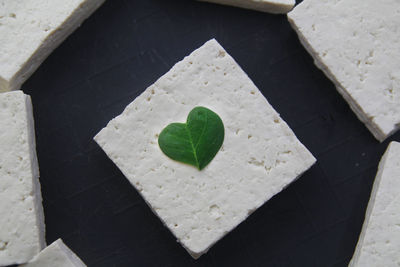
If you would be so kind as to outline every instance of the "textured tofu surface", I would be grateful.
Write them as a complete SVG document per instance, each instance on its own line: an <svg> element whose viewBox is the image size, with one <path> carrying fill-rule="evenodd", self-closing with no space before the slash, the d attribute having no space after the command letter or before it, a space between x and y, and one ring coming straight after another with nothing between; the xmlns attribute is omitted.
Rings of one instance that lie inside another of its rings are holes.
<svg viewBox="0 0 400 267"><path fill-rule="evenodd" d="M270 13L279 14L283 14L289 12L293 8L295 4L295 0L199 0L202 1L233 6L260 11Z"/></svg>
<svg viewBox="0 0 400 267"><path fill-rule="evenodd" d="M42 0L38 1L34 0L0 0L0 92L8 91L20 88L22 84L39 66L52 51L70 34L96 9L105 1L103 0Z"/></svg>
<svg viewBox="0 0 400 267"><path fill-rule="evenodd" d="M26 264L20 265L20 267L84 267L86 266L79 257L66 246L60 238L46 248L33 258L30 262Z"/></svg>
<svg viewBox="0 0 400 267"><path fill-rule="evenodd" d="M35 146L35 136L31 101L29 96L23 94L21 90L16 92L0 93L0 266L23 263L27 262L38 253L45 246L44 229L44 221L42 203L39 180L39 172Z"/></svg>
<svg viewBox="0 0 400 267"><path fill-rule="evenodd" d="M240 67L215 40L211 40L176 65L132 102L121 115L112 120L95 138L97 142L144 198L149 205L192 256L196 258L207 251L211 246L248 217L251 213L292 182L314 164L315 160L309 151L302 145L288 126L267 101L262 94ZM158 135L164 127L173 122L185 122L189 112L196 106L203 106L211 109L220 116L225 126L225 141L220 151L207 167L200 172L194 167L171 160L163 154L157 143Z"/></svg>
<svg viewBox="0 0 400 267"><path fill-rule="evenodd" d="M343 96L360 119L365 124L378 140L382 141L399 129L400 121L400 70L399 66L400 58L400 4L398 0L305 0L288 14L289 21L297 32L302 43L314 58L316 63L335 84L338 90Z"/></svg>
<svg viewBox="0 0 400 267"><path fill-rule="evenodd" d="M392 142L387 150L380 163L368 206L362 231L352 260L349 266L384 266L388 267L395 266L400 266L400 255L399 251L400 245L400 154L400 143L396 142Z"/></svg>

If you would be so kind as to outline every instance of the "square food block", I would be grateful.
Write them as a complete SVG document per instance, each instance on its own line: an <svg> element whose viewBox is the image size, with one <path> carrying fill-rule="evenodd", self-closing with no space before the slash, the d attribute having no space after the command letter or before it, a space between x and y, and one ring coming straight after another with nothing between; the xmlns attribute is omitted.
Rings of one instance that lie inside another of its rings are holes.
<svg viewBox="0 0 400 267"><path fill-rule="evenodd" d="M0 266L24 263L28 261L38 253L45 247L45 232L41 193L39 181L39 170L36 154L34 124L32 112L32 106L30 96L24 95L22 91L14 91L16 92L0 93L0 215Z"/></svg>
<svg viewBox="0 0 400 267"><path fill-rule="evenodd" d="M95 138L97 142L139 192L149 205L192 256L196 258L205 253L210 247L244 220L254 211L296 179L314 164L315 160L311 153L302 145L288 126L280 117L245 73L234 60L215 40L211 40L176 65L132 102L121 115L112 120ZM191 166L172 160L163 154L158 144L158 136L165 126L173 122L185 122L189 112L196 106L204 106L216 112L221 118L225 126L225 138L223 146L208 166L201 171Z"/></svg>
<svg viewBox="0 0 400 267"><path fill-rule="evenodd" d="M61 239L58 239L46 248L33 258L30 262L26 264L20 265L20 267L87 267L78 256L65 245Z"/></svg>
<svg viewBox="0 0 400 267"><path fill-rule="evenodd" d="M368 206L366 213L365 220L359 240L352 260L349 266L383 266L387 267L400 265L400 255L399 251L400 245L400 154L400 143L396 142L392 142L387 150L380 163Z"/></svg>
<svg viewBox="0 0 400 267"><path fill-rule="evenodd" d="M55 48L65 39L93 12L105 1L103 0L53 0L49 1L27 0L0 0L0 88L0 92L18 89L40 65Z"/></svg>
<svg viewBox="0 0 400 267"><path fill-rule="evenodd" d="M283 14L289 12L293 8L295 4L295 0L199 0L201 1L234 6L242 8L255 10L270 13L279 14Z"/></svg>
<svg viewBox="0 0 400 267"><path fill-rule="evenodd" d="M313 57L317 66L331 79L341 94L359 118L379 141L382 141L399 129L400 119L400 5L398 0L341 0L305 0L288 14L288 18L304 46Z"/></svg>

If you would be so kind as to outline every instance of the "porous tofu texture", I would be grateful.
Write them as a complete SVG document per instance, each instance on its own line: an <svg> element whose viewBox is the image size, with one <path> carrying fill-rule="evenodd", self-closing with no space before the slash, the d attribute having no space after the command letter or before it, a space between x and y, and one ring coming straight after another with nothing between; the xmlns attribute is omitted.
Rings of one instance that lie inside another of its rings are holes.
<svg viewBox="0 0 400 267"><path fill-rule="evenodd" d="M400 244L400 149L400 143L396 142L392 142L387 150L380 163L368 206L362 231L352 260L349 266L384 266L389 267L400 266L400 256L399 252Z"/></svg>
<svg viewBox="0 0 400 267"><path fill-rule="evenodd" d="M382 141L399 129L400 121L400 70L399 66L400 58L400 5L398 0L305 0L288 14L289 21L297 32L302 43L313 57L317 66L333 81L339 91L359 118L368 128L378 140Z"/></svg>
<svg viewBox="0 0 400 267"><path fill-rule="evenodd" d="M284 14L288 12L293 8L295 4L295 0L199 0L202 1L221 4L225 5L229 5L238 7L260 11L269 13L280 14Z"/></svg>
<svg viewBox="0 0 400 267"><path fill-rule="evenodd" d="M20 265L20 267L87 267L78 256L65 245L61 239L58 239L46 248L33 258L30 262L26 264Z"/></svg>
<svg viewBox="0 0 400 267"><path fill-rule="evenodd" d="M69 35L93 12L105 1L103 0L24 0L0 0L0 92L19 89L22 84L39 66L52 51Z"/></svg>
<svg viewBox="0 0 400 267"><path fill-rule="evenodd" d="M315 160L311 154L299 141L288 126L267 101L262 94L234 60L215 40L211 40L176 65L132 102L121 115L112 120L95 138L97 142L144 198L149 205L192 256L196 258L207 251L211 246L249 216L250 214L293 181L314 164ZM189 112L196 106L204 106L216 112L221 118L225 127L225 138L223 146L208 166L201 171L191 166L174 161L163 154L157 143L158 136L164 127L173 122L185 122Z"/></svg>
<svg viewBox="0 0 400 267"><path fill-rule="evenodd" d="M38 253L45 247L44 222L42 203L39 180L39 172L35 146L35 136L31 100L29 96L22 93L22 91L14 91L16 92L0 93L0 215L0 266L24 263L28 261Z"/></svg>

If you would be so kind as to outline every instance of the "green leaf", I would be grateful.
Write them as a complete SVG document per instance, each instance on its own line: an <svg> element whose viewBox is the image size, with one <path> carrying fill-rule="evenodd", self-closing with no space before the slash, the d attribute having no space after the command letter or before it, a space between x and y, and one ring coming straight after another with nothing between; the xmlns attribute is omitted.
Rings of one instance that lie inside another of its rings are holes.
<svg viewBox="0 0 400 267"><path fill-rule="evenodd" d="M159 146L165 155L174 160L195 166L200 170L207 166L215 156L223 144L224 138L224 126L220 117L212 111L204 107L196 107L189 113L186 123L173 123L168 125L160 134L158 140Z"/></svg>

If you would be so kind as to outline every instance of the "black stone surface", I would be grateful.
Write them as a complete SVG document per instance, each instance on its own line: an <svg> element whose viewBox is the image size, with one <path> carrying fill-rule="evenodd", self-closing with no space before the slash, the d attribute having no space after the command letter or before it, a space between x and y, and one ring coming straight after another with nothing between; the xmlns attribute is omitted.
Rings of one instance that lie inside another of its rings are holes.
<svg viewBox="0 0 400 267"><path fill-rule="evenodd" d="M300 44L285 16L273 15L193 1L161 0L109 0L55 51L23 86L23 90L32 96L36 123L37 147L41 171L41 180L47 229L48 244L60 237L90 266L347 266L356 244L379 160L390 140L400 140L399 133L380 145L356 117L328 79L313 64L312 59ZM197 261L193 260L146 205L140 196L91 138L143 91L177 62L211 38L216 38L238 62L300 139L318 159L318 163L301 178L254 213L249 219L228 235Z"/></svg>

